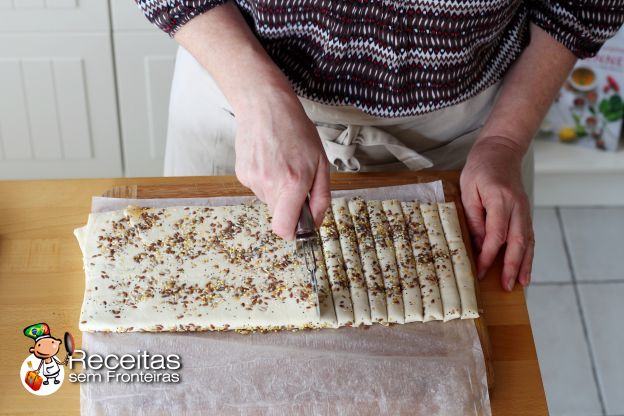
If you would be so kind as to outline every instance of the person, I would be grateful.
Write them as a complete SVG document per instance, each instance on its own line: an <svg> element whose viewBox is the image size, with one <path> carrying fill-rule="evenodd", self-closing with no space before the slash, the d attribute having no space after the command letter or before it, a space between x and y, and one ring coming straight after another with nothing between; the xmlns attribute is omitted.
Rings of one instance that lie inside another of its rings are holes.
<svg viewBox="0 0 624 416"><path fill-rule="evenodd" d="M283 238L293 238L296 223L307 194L314 219L319 222L330 201L329 171L379 171L463 168L460 178L461 195L471 234L479 253L477 263L479 278L493 263L500 250L505 250L500 284L511 291L517 281L525 287L530 281L535 242L531 220L532 156L530 143L551 103L577 59L594 56L604 42L616 33L624 20L624 0L588 0L580 3L561 0L440 1L254 0L135 0L148 19L180 43L172 87L165 164L165 175L209 175L233 173L262 200L267 203L273 215L272 230Z"/></svg>

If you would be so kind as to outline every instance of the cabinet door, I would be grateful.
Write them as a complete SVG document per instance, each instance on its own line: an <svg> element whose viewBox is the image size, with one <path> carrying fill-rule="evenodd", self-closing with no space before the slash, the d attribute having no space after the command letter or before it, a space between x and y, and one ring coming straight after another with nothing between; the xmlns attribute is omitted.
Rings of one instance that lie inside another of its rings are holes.
<svg viewBox="0 0 624 416"><path fill-rule="evenodd" d="M22 33L18 34L0 34L0 179L122 176L122 171L110 34L90 33L73 34L51 33Z"/></svg>
<svg viewBox="0 0 624 416"><path fill-rule="evenodd" d="M162 176L167 127L169 99L177 44L165 34L155 30L144 32L117 32L114 35L119 104L126 176Z"/></svg>
<svg viewBox="0 0 624 416"><path fill-rule="evenodd" d="M107 0L0 0L0 33L45 32L109 32L108 4ZM133 3L133 0L111 0L115 1L127 1Z"/></svg>
<svg viewBox="0 0 624 416"><path fill-rule="evenodd" d="M165 36L168 36L162 32L149 22L149 21L144 15L134 0L111 0L111 13L113 30L118 32L125 31L147 31L155 34L160 33Z"/></svg>

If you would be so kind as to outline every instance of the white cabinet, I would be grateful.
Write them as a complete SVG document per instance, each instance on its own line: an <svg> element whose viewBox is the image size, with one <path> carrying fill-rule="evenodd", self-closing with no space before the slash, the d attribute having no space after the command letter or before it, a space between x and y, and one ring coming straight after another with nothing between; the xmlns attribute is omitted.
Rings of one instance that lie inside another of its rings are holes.
<svg viewBox="0 0 624 416"><path fill-rule="evenodd" d="M0 175L4 179L120 176L122 172L112 62L108 57L111 52L108 36L99 34L86 34L76 37L65 34L18 34L20 35L0 35L0 142L1 146Z"/></svg>
<svg viewBox="0 0 624 416"><path fill-rule="evenodd" d="M109 32L109 8L107 0L0 0L0 33L15 33L34 32L38 33L53 32L91 32ZM127 1L132 2L132 0L112 0L116 1Z"/></svg>
<svg viewBox="0 0 624 416"><path fill-rule="evenodd" d="M139 176L162 175L170 87L176 48L175 42L148 22L132 0L0 0L0 179Z"/></svg>
<svg viewBox="0 0 624 416"><path fill-rule="evenodd" d="M125 161L125 172L127 176L162 176L165 145L167 129L169 95L174 65L175 44L162 34L140 33L116 33L114 37L116 45L115 52L118 83L118 91L122 139Z"/></svg>
<svg viewBox="0 0 624 416"><path fill-rule="evenodd" d="M110 0L111 6L111 10L112 26L114 31L144 31L166 37L168 36L157 29L146 19L134 0Z"/></svg>
<svg viewBox="0 0 624 416"><path fill-rule="evenodd" d="M177 46L176 42L164 33L151 25L132 1L122 1L112 0L113 32L121 127L126 176L161 176L163 172L163 162L167 128L169 96Z"/></svg>
<svg viewBox="0 0 624 416"><path fill-rule="evenodd" d="M122 176L122 168L112 49L110 35L107 2L100 0L0 0L0 179Z"/></svg>

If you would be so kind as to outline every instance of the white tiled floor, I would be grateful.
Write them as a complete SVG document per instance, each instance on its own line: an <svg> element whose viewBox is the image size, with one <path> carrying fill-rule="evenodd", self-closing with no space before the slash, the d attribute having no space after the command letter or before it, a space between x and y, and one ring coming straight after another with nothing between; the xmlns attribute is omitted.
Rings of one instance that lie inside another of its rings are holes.
<svg viewBox="0 0 624 416"><path fill-rule="evenodd" d="M584 284L579 287L581 300L588 325L588 336L594 352L598 378L604 397L607 414L624 414L624 320L624 282L618 283L594 285Z"/></svg>
<svg viewBox="0 0 624 416"><path fill-rule="evenodd" d="M621 267L621 260L624 253L624 208L561 208L560 212L564 228L564 233L570 251L571 259L577 281L611 280L624 279L624 271Z"/></svg>
<svg viewBox="0 0 624 416"><path fill-rule="evenodd" d="M532 282L572 282L571 273L569 267L557 216L555 209L538 208L534 217L534 223L536 246L534 265L534 270L532 278Z"/></svg>
<svg viewBox="0 0 624 416"><path fill-rule="evenodd" d="M532 324L543 380L547 395L549 409L553 415L602 415L602 413L597 387L594 381L588 348L584 335L575 295L572 285L552 285L531 288L528 298Z"/></svg>
<svg viewBox="0 0 624 416"><path fill-rule="evenodd" d="M537 208L534 219L536 232L536 255L533 274L533 283L526 291L532 326L551 415L624 415L624 268L618 266L624 254L624 207L618 208Z"/></svg>

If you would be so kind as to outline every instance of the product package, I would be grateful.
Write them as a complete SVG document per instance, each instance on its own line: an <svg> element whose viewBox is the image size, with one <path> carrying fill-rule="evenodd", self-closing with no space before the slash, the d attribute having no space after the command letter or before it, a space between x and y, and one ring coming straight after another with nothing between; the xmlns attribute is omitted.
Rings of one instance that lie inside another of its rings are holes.
<svg viewBox="0 0 624 416"><path fill-rule="evenodd" d="M624 115L624 101L623 97L624 79L624 30L620 30L616 36L605 43L599 52L594 58L578 61L555 100L541 127L539 137L548 140L557 141L605 151L616 151L619 145Z"/></svg>

